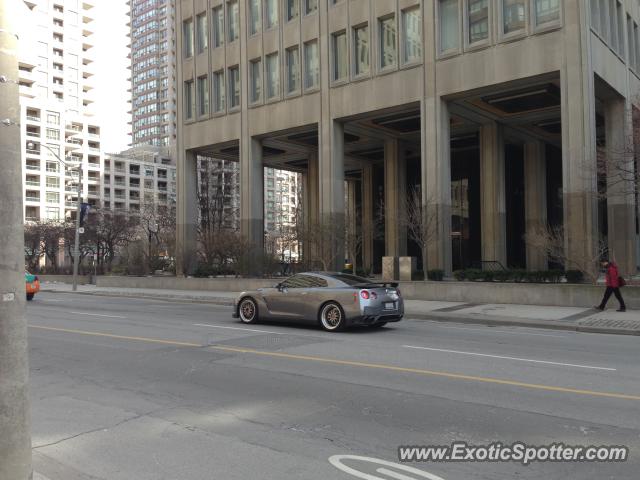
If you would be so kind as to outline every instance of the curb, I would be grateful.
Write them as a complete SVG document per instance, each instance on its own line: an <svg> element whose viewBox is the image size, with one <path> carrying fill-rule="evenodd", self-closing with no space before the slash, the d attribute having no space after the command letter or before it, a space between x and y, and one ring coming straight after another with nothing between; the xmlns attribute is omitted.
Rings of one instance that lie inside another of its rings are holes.
<svg viewBox="0 0 640 480"><path fill-rule="evenodd" d="M454 314L433 312L427 313L414 313L405 311L405 318L433 321L445 323L458 323L476 325L482 325L491 327L510 326L587 333L622 335L633 336L640 336L640 330L634 330L603 327L583 326L577 323L560 323L563 321L555 321L531 319L508 319L503 317L487 316L481 318L472 315ZM67 291L42 289L42 292L100 296L111 297L120 297L144 299L150 299L188 303L194 302L213 305L232 306L235 299L222 297L218 298L209 298L197 296L127 292L95 292Z"/></svg>

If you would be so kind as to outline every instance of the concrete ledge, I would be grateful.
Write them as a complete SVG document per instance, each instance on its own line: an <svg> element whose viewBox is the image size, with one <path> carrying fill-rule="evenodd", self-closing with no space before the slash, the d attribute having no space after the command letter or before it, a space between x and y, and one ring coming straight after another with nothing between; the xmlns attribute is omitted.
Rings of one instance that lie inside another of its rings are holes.
<svg viewBox="0 0 640 480"><path fill-rule="evenodd" d="M198 290L228 292L236 292L274 286L283 279L262 279L240 278L229 277L225 278L189 278L169 276L149 277L113 276L98 276L96 286L100 287L139 288L177 290Z"/></svg>
<svg viewBox="0 0 640 480"><path fill-rule="evenodd" d="M41 282L51 282L66 283L71 284L73 280L73 275L65 275L43 274L45 275L38 274L38 278L39 278ZM78 280L78 284L83 285L90 284L91 277L87 275L79 275L77 279Z"/></svg>
<svg viewBox="0 0 640 480"><path fill-rule="evenodd" d="M532 305L578 307L589 308L600 303L604 292L604 286L577 284L540 284L518 283L478 282L399 282L403 297L413 300L427 300L475 303L520 304ZM622 294L629 309L640 309L640 286L627 286L622 289ZM617 304L613 296L609 301L609 307Z"/></svg>

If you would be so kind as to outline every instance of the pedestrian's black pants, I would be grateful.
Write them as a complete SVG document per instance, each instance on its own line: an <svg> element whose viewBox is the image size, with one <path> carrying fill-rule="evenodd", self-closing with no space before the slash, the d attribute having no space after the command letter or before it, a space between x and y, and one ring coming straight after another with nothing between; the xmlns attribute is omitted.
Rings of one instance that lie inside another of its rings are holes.
<svg viewBox="0 0 640 480"><path fill-rule="evenodd" d="M625 309L626 307L619 288L607 287L602 301L600 305L600 308L604 309L608 301L612 294L614 294L620 305L620 308Z"/></svg>

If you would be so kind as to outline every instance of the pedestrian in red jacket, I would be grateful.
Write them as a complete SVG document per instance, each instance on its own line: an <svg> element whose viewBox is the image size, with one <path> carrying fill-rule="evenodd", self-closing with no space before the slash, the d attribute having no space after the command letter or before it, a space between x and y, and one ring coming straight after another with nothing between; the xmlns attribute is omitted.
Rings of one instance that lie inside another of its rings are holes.
<svg viewBox="0 0 640 480"><path fill-rule="evenodd" d="M617 266L614 262L605 261L601 263L605 270L606 288L604 296L600 304L594 308L601 310L604 310L607 303L612 294L614 294L620 305L617 311L622 312L626 311L626 307L620 291L621 284L620 283L620 278Z"/></svg>

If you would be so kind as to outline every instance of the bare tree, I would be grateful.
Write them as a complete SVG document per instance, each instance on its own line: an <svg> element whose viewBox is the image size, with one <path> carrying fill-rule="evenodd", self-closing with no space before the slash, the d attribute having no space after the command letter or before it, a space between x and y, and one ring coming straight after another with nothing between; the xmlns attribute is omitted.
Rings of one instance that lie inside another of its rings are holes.
<svg viewBox="0 0 640 480"><path fill-rule="evenodd" d="M176 211L174 205L166 206L157 206L153 204L144 204L141 212L139 228L146 242L146 247L142 253L143 261L146 267L146 272L151 273L156 270L164 270L172 267L175 256Z"/></svg>
<svg viewBox="0 0 640 480"><path fill-rule="evenodd" d="M30 222L24 225L24 240L25 262L28 270L32 272L37 271L40 260L44 254L42 247L42 232L40 222Z"/></svg>
<svg viewBox="0 0 640 480"><path fill-rule="evenodd" d="M62 223L57 221L45 221L40 223L41 227L42 248L47 259L53 271L57 271L58 265L58 255L60 251L61 241L63 237L64 229Z"/></svg>
<svg viewBox="0 0 640 480"><path fill-rule="evenodd" d="M595 284L599 276L601 259L606 255L608 250L606 241L602 240L598 241L595 249L586 248L582 249L584 253L567 252L564 231L561 226L547 226L528 233L524 236L525 242L530 248L537 249L545 253L549 260L559 263L569 270L577 270L583 273L585 277Z"/></svg>
<svg viewBox="0 0 640 480"><path fill-rule="evenodd" d="M332 216L323 221L311 222L303 229L301 239L304 245L306 260L311 268L317 265L321 266L324 271L331 270L333 266L339 258L346 242L346 236L345 221L337 216Z"/></svg>
<svg viewBox="0 0 640 480"><path fill-rule="evenodd" d="M426 269L426 265L424 255L426 248L433 239L437 233L437 209L433 208L434 202L430 199L423 203L421 191L419 187L414 186L410 189L404 201L403 210L400 216L400 220L407 229L407 234L410 239L414 241L419 248L423 268Z"/></svg>
<svg viewBox="0 0 640 480"><path fill-rule="evenodd" d="M137 225L136 221L127 215L123 214L106 211L101 211L95 214L96 226L96 241L98 242L103 253L107 268L110 269L114 259L118 253L119 249L125 247L134 239Z"/></svg>

